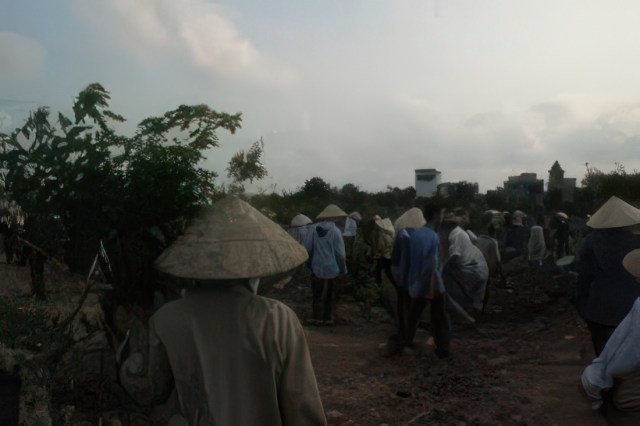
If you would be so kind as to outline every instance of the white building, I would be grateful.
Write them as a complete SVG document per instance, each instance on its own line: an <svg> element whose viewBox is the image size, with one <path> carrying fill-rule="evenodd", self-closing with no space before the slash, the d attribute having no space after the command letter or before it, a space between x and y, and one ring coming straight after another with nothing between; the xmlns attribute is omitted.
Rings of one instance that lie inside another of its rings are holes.
<svg viewBox="0 0 640 426"><path fill-rule="evenodd" d="M435 169L415 169L415 181L416 197L430 197L436 194L437 192L438 185L441 184L441 173Z"/></svg>

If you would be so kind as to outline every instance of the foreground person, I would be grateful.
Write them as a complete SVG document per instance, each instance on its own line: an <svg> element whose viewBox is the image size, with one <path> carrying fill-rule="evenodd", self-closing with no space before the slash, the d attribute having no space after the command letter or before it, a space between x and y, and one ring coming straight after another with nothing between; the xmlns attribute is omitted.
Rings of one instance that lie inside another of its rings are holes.
<svg viewBox="0 0 640 426"><path fill-rule="evenodd" d="M160 271L179 277L195 280L196 285L185 290L184 296L161 307L150 320L148 355L143 351L132 354L121 367L120 378L127 391L142 405L149 406L169 401L170 425L325 425L326 421L303 329L295 313L281 302L256 295L260 277L271 276L291 270L308 259L305 250L282 229L248 204L231 196L215 204L158 258L155 265ZM174 387L177 398L168 398Z"/></svg>
<svg viewBox="0 0 640 426"><path fill-rule="evenodd" d="M593 400L593 409L600 408L604 402L606 414L612 417L632 417L633 420L625 424L640 424L640 298L637 298L629 312L611 335L600 355L584 370L581 380L585 393ZM640 280L640 248L628 253L623 260L623 266L636 280ZM624 412L628 416L621 416Z"/></svg>
<svg viewBox="0 0 640 426"><path fill-rule="evenodd" d="M631 250L640 248L640 211L615 196L609 199L591 218L586 224L595 230L587 236L580 249L577 261L578 278L577 283L577 301L579 313L586 322L591 333L595 355L599 356L609 337L631 308L636 298L640 296L640 288L633 277L622 267L622 259Z"/></svg>

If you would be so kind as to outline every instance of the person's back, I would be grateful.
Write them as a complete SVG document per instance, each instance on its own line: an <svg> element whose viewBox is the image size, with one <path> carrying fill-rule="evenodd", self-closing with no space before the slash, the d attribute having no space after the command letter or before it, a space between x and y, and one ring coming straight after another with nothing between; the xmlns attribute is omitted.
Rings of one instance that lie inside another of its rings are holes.
<svg viewBox="0 0 640 426"><path fill-rule="evenodd" d="M162 420L172 425L275 425L326 424L325 418L303 330L295 314L282 303L256 295L261 277L274 277L292 270L308 259L305 249L288 235L283 229L247 203L234 197L227 197L202 211L185 230L155 261L154 265L159 272L187 280L193 288L184 289L184 296L161 307L149 320L148 342L139 331L132 332L127 344L129 356L122 362L119 373L120 384L141 406L148 407L164 404Z"/></svg>
<svg viewBox="0 0 640 426"><path fill-rule="evenodd" d="M546 247L544 235L544 229L541 227L543 226L535 225L531 227L531 231L528 243L528 257L529 261L533 262L541 266L543 262L546 255Z"/></svg>
<svg viewBox="0 0 640 426"><path fill-rule="evenodd" d="M489 269L489 276L494 276L499 273L501 266L501 259L498 242L497 240L485 234L480 234L475 244L484 256Z"/></svg>
<svg viewBox="0 0 640 426"><path fill-rule="evenodd" d="M324 424L324 416L302 327L292 310L280 302L255 295L246 286L237 285L218 289L190 289L183 298L163 306L151 319L151 325L164 345L173 371L176 388L180 396L181 410L195 425Z"/></svg>
<svg viewBox="0 0 640 426"><path fill-rule="evenodd" d="M303 226L291 227L288 231L289 235L291 235L296 241L302 245L304 245L307 237L310 226L311 225L301 225Z"/></svg>
<svg viewBox="0 0 640 426"><path fill-rule="evenodd" d="M311 261L311 268L315 276L328 279L337 277L340 272L344 272L344 263L346 256L346 252L341 232L333 222L327 221L323 221L310 228L305 245L310 255Z"/></svg>

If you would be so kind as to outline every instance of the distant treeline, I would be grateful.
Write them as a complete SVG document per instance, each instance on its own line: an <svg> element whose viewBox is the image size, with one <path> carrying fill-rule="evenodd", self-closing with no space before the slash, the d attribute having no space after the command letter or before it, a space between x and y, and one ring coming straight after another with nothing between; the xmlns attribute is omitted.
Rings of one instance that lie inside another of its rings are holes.
<svg viewBox="0 0 640 426"><path fill-rule="evenodd" d="M632 204L640 207L640 172L628 173L622 165L616 164L615 170L607 173L589 166L581 187L575 188L572 200L565 200L561 192L545 192L541 205L539 200L516 198L508 199L503 191L491 191L490 195L474 193L472 184L464 182L458 183L446 198L438 195L428 198L416 198L416 193L413 187L400 188L387 186L387 190L373 193L361 190L358 186L351 183L346 184L340 188L331 185L320 177L314 177L307 180L296 190L258 194L250 197L250 203L280 224L287 225L295 215L302 213L314 219L319 212L330 203L336 204L347 212L358 211L365 217L371 217L376 214L394 219L411 207L423 207L427 202L437 203L448 209L461 208L468 210L474 216L488 209L503 211L522 210L533 216L561 211L574 216L584 217L595 212L610 196L615 195Z"/></svg>

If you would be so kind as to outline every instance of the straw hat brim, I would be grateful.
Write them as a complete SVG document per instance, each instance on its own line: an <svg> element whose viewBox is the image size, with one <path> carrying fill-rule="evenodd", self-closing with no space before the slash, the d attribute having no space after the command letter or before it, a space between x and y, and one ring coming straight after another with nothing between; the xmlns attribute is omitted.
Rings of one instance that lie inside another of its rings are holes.
<svg viewBox="0 0 640 426"><path fill-rule="evenodd" d="M423 227L426 223L426 221L421 210L417 207L413 207L405 212L395 221L394 226L395 230L399 230L407 228L418 228Z"/></svg>
<svg viewBox="0 0 640 426"><path fill-rule="evenodd" d="M325 219L332 218L345 217L348 215L344 211L334 204L329 204L323 211L317 215L316 219Z"/></svg>
<svg viewBox="0 0 640 426"><path fill-rule="evenodd" d="M306 261L308 257L306 250L283 229L247 203L235 197L228 197L204 210L198 219L193 220L184 233L159 256L154 265L159 271L178 277L203 280L239 279L265 277L289 271Z"/></svg>
<svg viewBox="0 0 640 426"><path fill-rule="evenodd" d="M601 229L616 228L640 224L640 210L627 203L616 196L612 196L609 200L598 209L587 222L587 226L597 229Z"/></svg>
<svg viewBox="0 0 640 426"><path fill-rule="evenodd" d="M292 227L297 227L306 225L312 223L312 221L310 218L303 214L298 214L292 219L291 224Z"/></svg>
<svg viewBox="0 0 640 426"><path fill-rule="evenodd" d="M375 224L384 231L392 235L395 234L395 230L393 225L390 219L389 218L385 218L383 219L377 219L375 220Z"/></svg>
<svg viewBox="0 0 640 426"><path fill-rule="evenodd" d="M622 262L625 269L632 275L637 278L640 278L640 249L635 249L626 254Z"/></svg>
<svg viewBox="0 0 640 426"><path fill-rule="evenodd" d="M357 221L361 221L362 219L362 217L360 213L356 211L355 211L351 213L350 212L349 217Z"/></svg>

